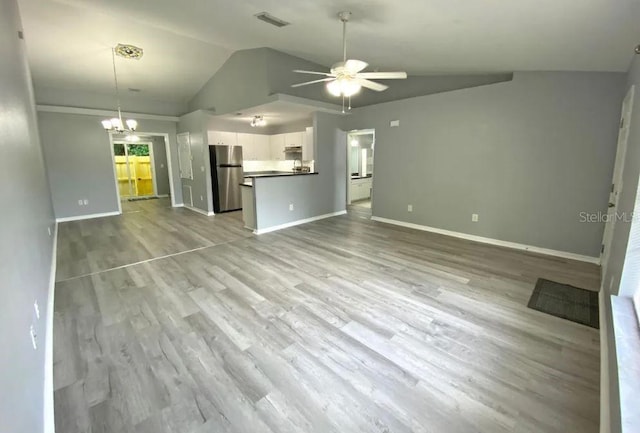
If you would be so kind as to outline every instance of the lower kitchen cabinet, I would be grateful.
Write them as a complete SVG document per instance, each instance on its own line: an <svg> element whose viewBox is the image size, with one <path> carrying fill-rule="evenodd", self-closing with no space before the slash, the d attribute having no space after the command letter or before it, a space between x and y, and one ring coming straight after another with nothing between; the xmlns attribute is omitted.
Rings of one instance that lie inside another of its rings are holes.
<svg viewBox="0 0 640 433"><path fill-rule="evenodd" d="M369 199L371 196L372 182L372 178L366 178L362 179L352 179L350 185L350 199L352 202L360 200Z"/></svg>

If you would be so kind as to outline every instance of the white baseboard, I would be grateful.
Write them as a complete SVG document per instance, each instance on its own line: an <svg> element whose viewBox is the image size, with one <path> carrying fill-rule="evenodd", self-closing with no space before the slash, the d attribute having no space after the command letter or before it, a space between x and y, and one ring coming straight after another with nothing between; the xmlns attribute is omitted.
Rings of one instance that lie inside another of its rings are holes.
<svg viewBox="0 0 640 433"><path fill-rule="evenodd" d="M299 225L319 220L341 215L348 213L345 209L341 211L335 212L295 221L279 225L257 230L254 230L253 234L259 235Z"/></svg>
<svg viewBox="0 0 640 433"><path fill-rule="evenodd" d="M596 264L600 264L600 258L544 248L523 244L506 241L458 232L441 229L412 223L374 216L372 216L371 220L410 228L444 235L463 239L498 246L520 250L579 261Z"/></svg>
<svg viewBox="0 0 640 433"><path fill-rule="evenodd" d="M185 205L181 206L184 207L190 210L203 215L206 216L211 216L215 215L214 212L207 212L198 208L197 208L190 206Z"/></svg>
<svg viewBox="0 0 640 433"><path fill-rule="evenodd" d="M48 296L46 308L45 351L44 390L44 433L55 433L54 402L53 369L53 335L54 313L54 303L55 281L57 265L58 222L56 222L53 235L52 261L51 265Z"/></svg>
<svg viewBox="0 0 640 433"><path fill-rule="evenodd" d="M610 388L609 365L608 331L607 314L605 300L605 290L601 286L599 294L599 303L600 309L599 314L600 336L600 355L601 361L600 366L601 370L600 379L600 433L610 433L611 426L610 423Z"/></svg>
<svg viewBox="0 0 640 433"><path fill-rule="evenodd" d="M83 215L68 217L56 218L57 223L83 220L97 218L112 216L120 215L121 213L117 211L113 211L115 212L111 212L92 214Z"/></svg>

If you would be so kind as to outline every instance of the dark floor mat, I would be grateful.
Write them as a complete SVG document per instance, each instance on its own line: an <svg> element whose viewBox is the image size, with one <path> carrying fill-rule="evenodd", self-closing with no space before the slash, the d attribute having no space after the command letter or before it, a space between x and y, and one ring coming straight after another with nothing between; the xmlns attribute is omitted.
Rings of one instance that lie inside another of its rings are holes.
<svg viewBox="0 0 640 433"><path fill-rule="evenodd" d="M598 294L599 293L539 278L537 282L529 302L528 307L548 314L599 329L599 311Z"/></svg>

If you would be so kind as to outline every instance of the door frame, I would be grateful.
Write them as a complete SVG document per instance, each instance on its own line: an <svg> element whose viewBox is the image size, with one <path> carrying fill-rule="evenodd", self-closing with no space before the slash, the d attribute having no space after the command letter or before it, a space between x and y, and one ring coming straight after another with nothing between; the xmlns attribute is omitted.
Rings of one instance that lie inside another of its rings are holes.
<svg viewBox="0 0 640 433"><path fill-rule="evenodd" d="M149 152L153 189L153 193L149 195L141 196L132 196L129 198L138 197L157 197L157 194L155 178L155 162L153 158L153 141L145 141L141 140L136 142L130 142L125 139L118 139L113 141L112 146L112 154L114 162L114 172L115 170L115 152L113 146L115 144L121 144L125 145L125 154L127 158L127 166L129 177L129 184L131 189L131 173L129 169L130 166L129 161L129 155L126 146L134 144L139 145L147 145L149 148ZM118 201L122 200L120 193L118 184L117 195ZM116 173L116 186L117 184L117 171Z"/></svg>
<svg viewBox="0 0 640 433"><path fill-rule="evenodd" d="M175 187L174 182L173 167L171 155L171 145L168 133L154 132L145 132L137 131L136 135L152 136L157 137L164 137L165 149L167 160L167 165L169 181L171 204L172 207L179 207L184 205L176 203ZM116 169L115 166L115 160L113 144L119 140L114 140L114 135L120 135L112 131L108 133L109 137L109 142L112 159L112 163L118 208L118 213L122 215L122 208L119 193ZM182 182L180 180L180 185L177 185L181 188Z"/></svg>
<svg viewBox="0 0 640 433"><path fill-rule="evenodd" d="M350 167L351 152L350 136L367 135L373 135L373 144L372 144L374 163L374 174L375 172L375 160L376 162L375 154L376 132L375 128L370 128L366 129L361 129L346 131L346 170L347 174L346 183L346 205L351 205L352 201L350 192L351 182L351 172ZM371 207L373 210L373 175L372 180Z"/></svg>
<svg viewBox="0 0 640 433"><path fill-rule="evenodd" d="M601 277L604 278L606 274L610 257L610 251L615 229L618 202L624 186L623 181L624 166L626 158L631 118L633 110L635 90L635 85L632 85L628 90L623 101L622 106L618 134L616 154L610 192L608 202L609 206L603 234L602 247L600 256L601 270ZM611 210L609 209L613 209L613 219Z"/></svg>

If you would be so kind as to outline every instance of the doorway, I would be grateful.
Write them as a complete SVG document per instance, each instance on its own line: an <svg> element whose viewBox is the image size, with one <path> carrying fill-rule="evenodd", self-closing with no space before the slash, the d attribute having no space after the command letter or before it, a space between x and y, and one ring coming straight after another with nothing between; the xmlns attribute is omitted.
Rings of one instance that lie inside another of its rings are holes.
<svg viewBox="0 0 640 433"><path fill-rule="evenodd" d="M135 142L115 141L113 145L114 159L119 196L120 200L131 200L156 196L156 186L154 174L155 170L153 166L152 142Z"/></svg>
<svg viewBox="0 0 640 433"><path fill-rule="evenodd" d="M370 211L372 206L373 190L373 180L375 137L375 129L365 129L347 132L347 205L351 205L352 209L356 208Z"/></svg>

